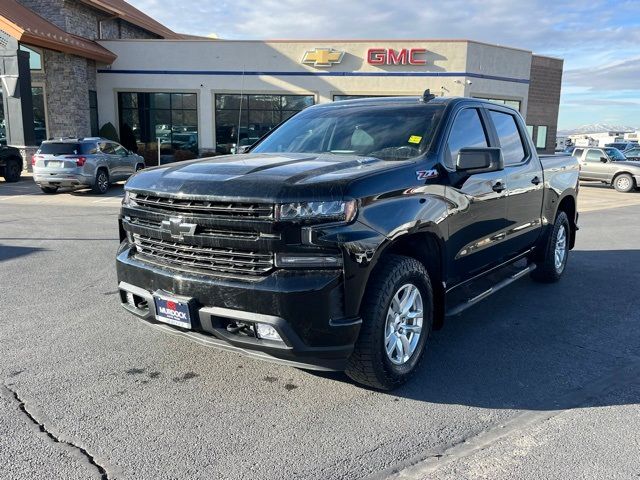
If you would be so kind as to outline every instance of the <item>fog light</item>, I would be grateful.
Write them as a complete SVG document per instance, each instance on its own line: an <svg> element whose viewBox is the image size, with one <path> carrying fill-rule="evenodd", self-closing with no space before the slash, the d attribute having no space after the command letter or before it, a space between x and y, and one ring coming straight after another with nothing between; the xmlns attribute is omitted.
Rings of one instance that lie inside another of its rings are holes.
<svg viewBox="0 0 640 480"><path fill-rule="evenodd" d="M283 341L281 337L274 327L270 325L261 323L256 323L256 334L258 338L263 339L278 341L282 342Z"/></svg>
<svg viewBox="0 0 640 480"><path fill-rule="evenodd" d="M126 295L127 303L131 306L135 308L137 308L137 307L134 296L131 292L126 292Z"/></svg>
<svg viewBox="0 0 640 480"><path fill-rule="evenodd" d="M284 268L315 268L338 268L342 266L342 257L338 255L314 254L289 254L277 253L275 257L275 263L277 267Z"/></svg>

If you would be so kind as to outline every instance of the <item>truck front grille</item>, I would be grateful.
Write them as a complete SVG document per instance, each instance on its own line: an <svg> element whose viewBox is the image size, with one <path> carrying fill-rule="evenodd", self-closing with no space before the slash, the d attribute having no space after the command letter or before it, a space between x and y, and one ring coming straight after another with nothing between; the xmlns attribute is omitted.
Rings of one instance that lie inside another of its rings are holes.
<svg viewBox="0 0 640 480"><path fill-rule="evenodd" d="M256 276L265 275L274 268L273 253L263 253L248 251L242 251L229 248L212 248L172 242L137 234L133 234L137 255L148 258L153 261L167 265L171 267L189 270L198 270L213 273L221 273Z"/></svg>
<svg viewBox="0 0 640 480"><path fill-rule="evenodd" d="M156 211L161 213L176 214L183 213L225 218L243 218L268 220L273 219L274 208L273 204L246 203L240 203L202 200L194 200L164 197L142 194L135 195L135 202L141 206L145 207L152 211Z"/></svg>

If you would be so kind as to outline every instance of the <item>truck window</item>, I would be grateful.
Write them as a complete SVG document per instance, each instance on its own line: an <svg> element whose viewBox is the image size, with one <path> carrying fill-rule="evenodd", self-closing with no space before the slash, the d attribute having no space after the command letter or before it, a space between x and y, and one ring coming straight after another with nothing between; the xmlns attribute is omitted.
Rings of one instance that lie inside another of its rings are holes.
<svg viewBox="0 0 640 480"><path fill-rule="evenodd" d="M502 150L505 166L521 163L525 158L525 149L517 125L515 117L510 114L491 110L490 114L497 132Z"/></svg>
<svg viewBox="0 0 640 480"><path fill-rule="evenodd" d="M384 160L404 160L418 156L424 152L429 144L442 116L443 109L441 105L417 104L413 105L356 106L345 108L337 108L329 107L312 109L301 112L285 122L255 147L251 152L258 153L277 153L281 152L345 154L374 157Z"/></svg>
<svg viewBox="0 0 640 480"><path fill-rule="evenodd" d="M581 158L584 151L584 149L578 148L577 148L573 151L572 156L577 158Z"/></svg>
<svg viewBox="0 0 640 480"><path fill-rule="evenodd" d="M455 119L450 132L447 144L449 155L445 154L445 161L448 162L447 167L454 169L460 148L480 148L488 146L486 134L478 110L474 108L468 108L459 112Z"/></svg>
<svg viewBox="0 0 640 480"><path fill-rule="evenodd" d="M600 158L605 156L603 152L601 150L597 149L589 149L585 158L585 161L590 162L601 162Z"/></svg>

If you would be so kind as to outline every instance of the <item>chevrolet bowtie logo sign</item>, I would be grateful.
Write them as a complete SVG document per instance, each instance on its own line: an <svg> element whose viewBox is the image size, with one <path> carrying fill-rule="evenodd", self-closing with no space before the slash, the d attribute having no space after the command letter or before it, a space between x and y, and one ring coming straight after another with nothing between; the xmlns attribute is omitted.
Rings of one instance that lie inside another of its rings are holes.
<svg viewBox="0 0 640 480"><path fill-rule="evenodd" d="M330 67L334 64L338 64L341 62L344 55L344 51L340 51L330 48L316 48L312 50L306 51L302 59L302 63L312 65L315 67Z"/></svg>

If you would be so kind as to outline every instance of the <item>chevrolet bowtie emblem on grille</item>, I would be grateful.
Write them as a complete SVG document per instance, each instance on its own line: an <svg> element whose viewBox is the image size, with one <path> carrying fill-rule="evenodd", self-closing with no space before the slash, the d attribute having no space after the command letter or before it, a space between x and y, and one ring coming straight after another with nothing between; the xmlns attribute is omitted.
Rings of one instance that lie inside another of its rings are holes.
<svg viewBox="0 0 640 480"><path fill-rule="evenodd" d="M306 50L301 63L313 65L315 67L330 67L334 64L338 64L341 62L344 55L344 51L339 51L332 48L315 48L315 49L307 51Z"/></svg>
<svg viewBox="0 0 640 480"><path fill-rule="evenodd" d="M177 239L183 239L185 235L194 235L198 224L187 223L183 223L183 222L181 217L173 217L168 220L162 221L162 230L170 233L172 238Z"/></svg>

